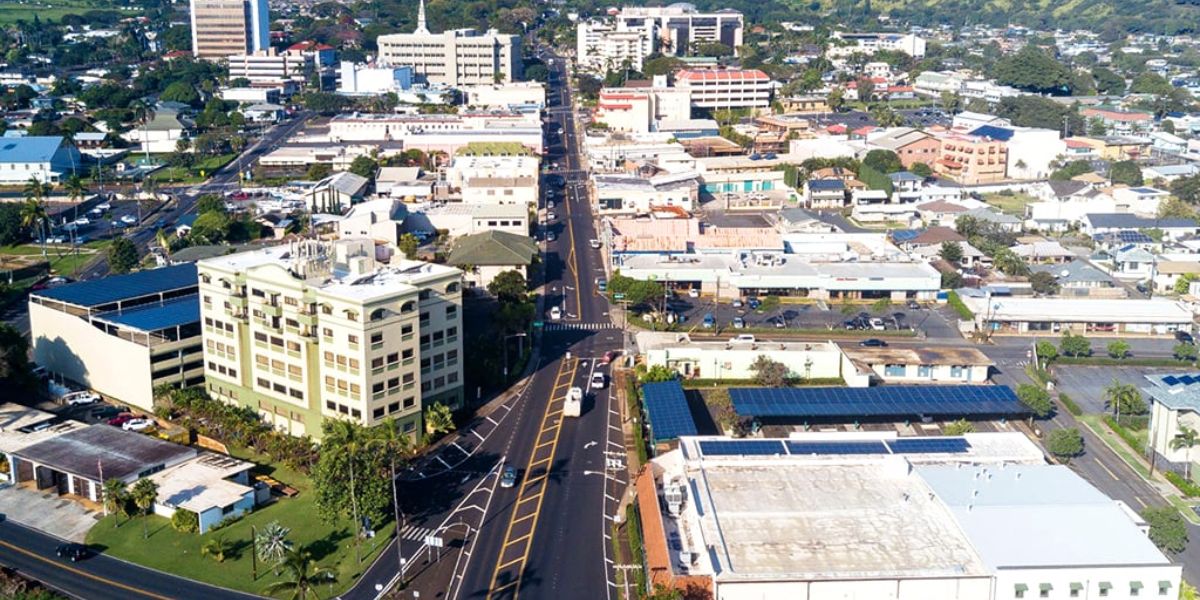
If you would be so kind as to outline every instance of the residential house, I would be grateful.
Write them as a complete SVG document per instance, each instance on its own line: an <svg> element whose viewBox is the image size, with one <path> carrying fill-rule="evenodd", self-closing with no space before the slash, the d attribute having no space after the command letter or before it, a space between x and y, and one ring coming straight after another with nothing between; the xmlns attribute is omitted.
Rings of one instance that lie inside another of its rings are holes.
<svg viewBox="0 0 1200 600"><path fill-rule="evenodd" d="M155 111L148 121L122 134L123 138L137 146L137 151L161 154L177 152L179 141L189 139L191 134L191 126L177 110L160 106Z"/></svg>
<svg viewBox="0 0 1200 600"><path fill-rule="evenodd" d="M1012 252L1030 264L1062 264L1074 260L1076 255L1056 241L1052 240L1044 240L1028 243L1022 243L1011 247Z"/></svg>
<svg viewBox="0 0 1200 600"><path fill-rule="evenodd" d="M1163 219L1138 216L1133 214L1125 213L1089 213L1084 216L1081 228L1083 232L1093 236L1097 234L1127 230L1135 231L1156 229L1163 232L1163 239L1172 241L1200 233L1200 225L1194 219L1163 218Z"/></svg>
<svg viewBox="0 0 1200 600"><path fill-rule="evenodd" d="M1022 228L1022 221L1016 217L984 207L980 207L963 212L959 217L969 217L974 219L979 222L990 224L1002 231L1013 232L1019 232Z"/></svg>
<svg viewBox="0 0 1200 600"><path fill-rule="evenodd" d="M967 241L946 240L952 243L957 243L962 253L962 257L954 267L968 269L979 267L990 269L993 265L993 259ZM942 248L942 243L934 244L919 245L913 248L910 255L932 262L943 259L941 254Z"/></svg>
<svg viewBox="0 0 1200 600"><path fill-rule="evenodd" d="M931 167L938 158L941 148L941 142L933 135L917 129L902 127L884 130L879 134L867 137L867 148L889 150L897 154L905 168L910 168L917 163L921 163Z"/></svg>
<svg viewBox="0 0 1200 600"><path fill-rule="evenodd" d="M845 182L841 179L811 179L805 183L805 203L808 208L819 209L835 209L845 207L848 197Z"/></svg>
<svg viewBox="0 0 1200 600"><path fill-rule="evenodd" d="M286 109L282 106L278 104L266 103L257 103L242 109L242 113L247 120L254 123L276 123L283 119L286 113Z"/></svg>
<svg viewBox="0 0 1200 600"><path fill-rule="evenodd" d="M1120 187L1112 189L1111 194L1116 203L1115 208L1117 212L1126 212L1150 216L1157 215L1160 203L1170 196L1169 192L1148 186L1141 186L1137 187Z"/></svg>
<svg viewBox="0 0 1200 600"><path fill-rule="evenodd" d="M1154 254L1142 248L1131 246L1119 249L1113 254L1113 275L1119 278L1141 280L1151 278L1157 258Z"/></svg>
<svg viewBox="0 0 1200 600"><path fill-rule="evenodd" d="M784 208L776 213L775 220L776 228L782 233L832 233L841 232L838 227L820 219L812 213L802 208Z"/></svg>
<svg viewBox="0 0 1200 600"><path fill-rule="evenodd" d="M1182 164L1146 166L1142 168L1143 179L1147 182L1155 182L1155 186L1160 184L1157 182L1169 183L1178 179L1186 177L1192 177L1200 174L1200 167L1192 163L1186 163Z"/></svg>
<svg viewBox="0 0 1200 600"><path fill-rule="evenodd" d="M485 289L500 274L507 271L517 271L528 280L530 276L528 269L533 262L539 251L537 244L530 237L494 230L458 238L454 242L446 263L464 270L464 281L468 288L476 287Z"/></svg>
<svg viewBox="0 0 1200 600"><path fill-rule="evenodd" d="M1100 268L1083 259L1076 259L1060 264L1034 264L1029 266L1032 273L1045 272L1052 274L1060 287L1059 296L1078 296L1099 295L1110 296L1110 294L1100 294L1101 290L1123 289L1118 287L1113 277Z"/></svg>
<svg viewBox="0 0 1200 600"><path fill-rule="evenodd" d="M1187 277L1200 280L1200 261L1160 260L1155 263L1151 280L1156 293L1174 293L1177 282Z"/></svg>
<svg viewBox="0 0 1200 600"><path fill-rule="evenodd" d="M346 171L333 174L317 182L311 189L306 192L306 203L313 212L340 214L351 206L360 202L364 199L370 180L353 173Z"/></svg>
<svg viewBox="0 0 1200 600"><path fill-rule="evenodd" d="M966 207L960 204L941 200L921 204L917 206L918 211L925 224L931 226L941 225L949 227L953 227L958 216L968 211Z"/></svg>
<svg viewBox="0 0 1200 600"><path fill-rule="evenodd" d="M1154 124L1154 118L1152 114L1143 112L1127 111L1103 107L1090 107L1082 109L1081 116L1085 119L1091 121L1098 121L1104 125L1105 129L1109 134L1119 136L1133 135L1151 130Z"/></svg>

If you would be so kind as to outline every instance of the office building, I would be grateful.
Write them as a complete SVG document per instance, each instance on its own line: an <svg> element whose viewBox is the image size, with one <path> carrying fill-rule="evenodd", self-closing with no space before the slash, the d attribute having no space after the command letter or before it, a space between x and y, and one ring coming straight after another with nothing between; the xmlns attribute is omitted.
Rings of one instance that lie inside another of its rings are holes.
<svg viewBox="0 0 1200 600"><path fill-rule="evenodd" d="M764 108L769 106L771 93L771 80L767 74L757 69L696 69L680 71L676 74L675 87L690 90L692 106L697 108L718 109L749 108Z"/></svg>
<svg viewBox="0 0 1200 600"><path fill-rule="evenodd" d="M607 88L601 89L596 109L596 120L608 125L611 131L634 133L647 133L655 129L659 123L684 123L691 119L691 93L688 88L668 87L665 76L656 76L652 86L643 87Z"/></svg>
<svg viewBox="0 0 1200 600"><path fill-rule="evenodd" d="M650 7L625 6L615 15L614 20L619 31L631 31L652 27L658 39L658 46L664 54L684 55L695 53L695 49L703 44L716 43L727 45L736 52L743 43L744 16L736 10L724 9L713 12L700 12L692 4L676 3L668 6Z"/></svg>
<svg viewBox="0 0 1200 600"><path fill-rule="evenodd" d="M678 589L697 588L725 600L772 598L861 598L903 600L1002 600L1025 598L1095 598L1176 597L1180 588L1182 567L1165 556L1148 537L1148 526L1132 507L1108 497L1066 466L1045 464L1041 449L1019 432L979 433L956 437L898 437L894 433L796 433L787 439L736 439L682 435L676 448L660 455L637 477L637 502L645 547L648 583ZM663 395L647 400L686 413L686 406Z"/></svg>
<svg viewBox="0 0 1200 600"><path fill-rule="evenodd" d="M267 0L191 0L190 8L193 54L197 59L220 60L233 55L255 53L269 48L269 10Z"/></svg>
<svg viewBox="0 0 1200 600"><path fill-rule="evenodd" d="M275 427L294 435L321 436L321 422L327 418L350 419L369 427L390 419L400 420L404 431L416 435L422 431L422 409L438 402L456 409L462 406L462 273L455 268L392 257L387 264L377 259L375 242L365 239L351 239L334 242L304 241L203 260L198 265L205 348L205 377L208 391L216 398L252 408Z"/></svg>
<svg viewBox="0 0 1200 600"><path fill-rule="evenodd" d="M827 54L836 57L842 57L857 53L871 55L881 51L891 51L900 52L916 58L922 58L926 51L926 40L914 34L886 33L857 33L833 32L833 39L849 43L845 45L831 45Z"/></svg>
<svg viewBox="0 0 1200 600"><path fill-rule="evenodd" d="M410 66L418 78L429 84L440 84L453 87L488 84L500 81L515 81L521 77L521 43L519 35L503 34L491 29L482 34L472 29L453 30L435 34L430 32L426 25L424 1L422 0L419 10L417 29L413 32L382 35L377 40L379 52L377 60L380 64L397 67Z"/></svg>
<svg viewBox="0 0 1200 600"><path fill-rule="evenodd" d="M76 283L33 292L28 299L34 362L52 374L93 390L110 399L147 411L153 410L153 389L160 385L187 386L202 384L203 378L197 273L194 265L181 265Z"/></svg>
<svg viewBox="0 0 1200 600"><path fill-rule="evenodd" d="M359 64L348 61L342 61L340 65L340 79L338 89L338 93L349 95L380 95L390 92L396 92L410 89L413 84L413 71L411 67L377 67Z"/></svg>
<svg viewBox="0 0 1200 600"><path fill-rule="evenodd" d="M616 70L625 67L640 71L646 58L659 50L655 24L651 21L642 22L635 25L629 25L623 22L614 22L596 20L580 22L577 26L576 53L579 69L603 74L610 70Z"/></svg>
<svg viewBox="0 0 1200 600"><path fill-rule="evenodd" d="M313 69L314 64L311 56L299 53L278 53L273 48L247 53L230 54L227 58L230 80L244 78L255 84L263 84L282 83L288 81L304 82Z"/></svg>

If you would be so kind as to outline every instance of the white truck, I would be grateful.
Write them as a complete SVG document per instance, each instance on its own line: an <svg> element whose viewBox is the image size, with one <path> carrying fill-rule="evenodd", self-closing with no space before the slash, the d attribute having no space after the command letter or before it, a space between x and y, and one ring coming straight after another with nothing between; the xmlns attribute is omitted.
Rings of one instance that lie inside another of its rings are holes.
<svg viewBox="0 0 1200 600"><path fill-rule="evenodd" d="M566 396L563 411L564 417L577 417L581 416L582 409L583 391L581 387L571 387Z"/></svg>

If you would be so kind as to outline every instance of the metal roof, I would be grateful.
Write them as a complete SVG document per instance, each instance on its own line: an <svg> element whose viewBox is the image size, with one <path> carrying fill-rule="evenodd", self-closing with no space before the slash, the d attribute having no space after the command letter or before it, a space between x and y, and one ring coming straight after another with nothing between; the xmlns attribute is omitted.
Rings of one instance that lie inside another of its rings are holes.
<svg viewBox="0 0 1200 600"><path fill-rule="evenodd" d="M80 282L59 287L35 292L34 295L84 307L93 307L148 295L199 286L196 266L192 264L185 264Z"/></svg>
<svg viewBox="0 0 1200 600"><path fill-rule="evenodd" d="M1014 134L1013 130L1005 128L998 127L991 125L984 125L970 132L971 135L979 136L1002 141L1007 141L1011 139Z"/></svg>
<svg viewBox="0 0 1200 600"><path fill-rule="evenodd" d="M200 306L198 294L147 305L139 305L128 310L107 312L97 315L97 319L132 329L148 332L200 322Z"/></svg>
<svg viewBox="0 0 1200 600"><path fill-rule="evenodd" d="M134 477L148 475L147 471L177 463L196 454L194 449L104 424L96 424L89 427L74 430L40 442L16 452L19 457L36 462L49 468L83 477L93 481L106 480L112 478L127 480Z"/></svg>
<svg viewBox="0 0 1200 600"><path fill-rule="evenodd" d="M697 429L681 385L677 380L667 382L649 383L642 386L643 397L646 407L648 419L654 442L668 441L684 435L697 435Z"/></svg>
<svg viewBox="0 0 1200 600"><path fill-rule="evenodd" d="M63 143L63 138L59 136L27 136L18 138L5 138L0 141L0 163L38 163L50 161Z"/></svg>

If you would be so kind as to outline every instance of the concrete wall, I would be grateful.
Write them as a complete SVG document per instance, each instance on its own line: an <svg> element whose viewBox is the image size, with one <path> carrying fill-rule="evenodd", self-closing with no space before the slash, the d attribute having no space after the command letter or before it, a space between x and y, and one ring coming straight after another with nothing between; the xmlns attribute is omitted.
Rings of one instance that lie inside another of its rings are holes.
<svg viewBox="0 0 1200 600"><path fill-rule="evenodd" d="M905 373L898 375L888 375L885 363L871 365L872 370L878 378L887 383L929 383L966 384L985 383L988 378L989 367L985 365L966 365L959 376L953 376L951 365L931 365L929 373L921 375L920 365L915 364L903 365Z"/></svg>
<svg viewBox="0 0 1200 600"><path fill-rule="evenodd" d="M1024 598L1040 598L1041 584L1050 584L1049 598L1069 598L1071 583L1083 584L1078 597L1089 599L1100 598L1100 582L1106 582L1112 586L1104 598L1111 600L1125 600L1131 598L1178 598L1181 574L1181 565L1153 565L1148 566L1106 567L1098 566L1073 568L1069 567L1025 569L999 569L996 574L994 599L1016 599L1015 587L1019 584L1027 586ZM1159 595L1159 581L1171 582L1166 595ZM1135 597L1131 592L1130 582L1140 582L1143 587Z"/></svg>
<svg viewBox="0 0 1200 600"><path fill-rule="evenodd" d="M251 511L254 505L254 492L250 489L233 506L233 510L226 514L221 508L214 508L204 512L199 515L199 531L202 535L224 520L238 517Z"/></svg>
<svg viewBox="0 0 1200 600"><path fill-rule="evenodd" d="M813 378L837 378L842 376L842 353L835 346L832 350L823 344L813 344L813 350L796 349L780 350L778 343L738 344L696 344L649 350L644 353L648 366L663 365L674 369L686 377L713 379L750 379L754 377L751 366L759 356L766 356L787 366L793 376Z"/></svg>

